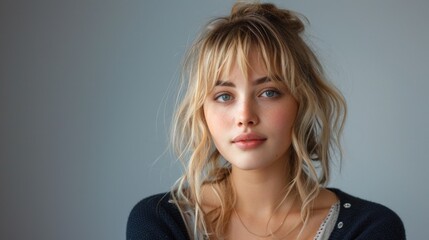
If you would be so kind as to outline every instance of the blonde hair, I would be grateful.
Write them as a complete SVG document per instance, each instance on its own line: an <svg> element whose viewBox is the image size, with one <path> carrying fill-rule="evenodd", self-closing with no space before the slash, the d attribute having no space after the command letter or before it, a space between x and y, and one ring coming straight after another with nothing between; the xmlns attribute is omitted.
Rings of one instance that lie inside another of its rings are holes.
<svg viewBox="0 0 429 240"><path fill-rule="evenodd" d="M291 11L278 8L271 4L247 3L235 3L229 16L218 18L210 22L189 50L184 62L183 77L183 85L184 94L173 120L172 133L172 143L180 159L184 164L185 171L172 190L172 195L186 222L191 238L197 239L208 238L213 235L220 239L225 232L235 203L235 194L229 181L230 165L222 159L220 154L214 145L204 118L203 105L206 98L223 72L227 72L236 61L243 68L248 68L249 51L257 51L268 73L269 78L287 86L291 93L298 103L298 111L293 128L291 154L288 172L292 178L287 193L294 191L301 202L301 215L304 227L310 216L311 204L319 193L320 187L326 185L329 180L330 170L329 163L333 153L338 149L341 157L341 149L339 141L346 114L345 100L339 91L326 80L322 67L314 53L303 39L304 24L299 15ZM212 185L220 204L216 209L208 213L202 210L202 186L208 183L217 183Z"/></svg>

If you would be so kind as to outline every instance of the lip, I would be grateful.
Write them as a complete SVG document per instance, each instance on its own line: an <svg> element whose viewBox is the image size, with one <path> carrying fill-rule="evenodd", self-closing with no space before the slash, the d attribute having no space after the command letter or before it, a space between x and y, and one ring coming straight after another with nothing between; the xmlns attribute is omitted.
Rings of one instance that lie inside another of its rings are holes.
<svg viewBox="0 0 429 240"><path fill-rule="evenodd" d="M232 139L232 143L235 145L239 148L243 150L251 149L255 148L259 146L265 142L267 138L261 135L254 133L244 133L237 136Z"/></svg>

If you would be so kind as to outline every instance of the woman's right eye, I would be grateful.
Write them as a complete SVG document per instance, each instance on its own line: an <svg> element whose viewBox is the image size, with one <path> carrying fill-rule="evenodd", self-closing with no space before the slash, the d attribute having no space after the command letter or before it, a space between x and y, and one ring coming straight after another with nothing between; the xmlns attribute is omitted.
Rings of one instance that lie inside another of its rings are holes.
<svg viewBox="0 0 429 240"><path fill-rule="evenodd" d="M226 93L222 93L224 94L217 95L215 98L216 101L221 102L227 102L231 100L232 98L232 96Z"/></svg>

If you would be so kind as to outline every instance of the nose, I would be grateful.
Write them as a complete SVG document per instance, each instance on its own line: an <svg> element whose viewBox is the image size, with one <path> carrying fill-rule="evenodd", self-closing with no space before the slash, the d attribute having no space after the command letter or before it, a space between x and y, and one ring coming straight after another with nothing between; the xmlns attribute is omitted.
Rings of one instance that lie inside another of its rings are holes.
<svg viewBox="0 0 429 240"><path fill-rule="evenodd" d="M245 99L239 104L238 109L237 120L237 125L240 127L246 127L256 125L259 123L259 120L257 112L257 105L250 99Z"/></svg>

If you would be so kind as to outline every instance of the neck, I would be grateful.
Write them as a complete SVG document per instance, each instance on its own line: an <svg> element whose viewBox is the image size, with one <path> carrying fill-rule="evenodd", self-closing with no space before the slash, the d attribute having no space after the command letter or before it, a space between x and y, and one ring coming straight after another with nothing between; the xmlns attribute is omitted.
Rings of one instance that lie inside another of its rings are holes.
<svg viewBox="0 0 429 240"><path fill-rule="evenodd" d="M233 168L230 176L231 178L231 183L233 184L237 199L236 206L237 211L257 214L261 216L268 216L273 214L277 210L281 210L281 208L290 208L293 202L293 193L288 195L285 201L281 205L279 205L282 200L287 190L287 187L291 179L287 172L287 161L285 161L279 166L272 166L266 169L250 170L245 170Z"/></svg>

